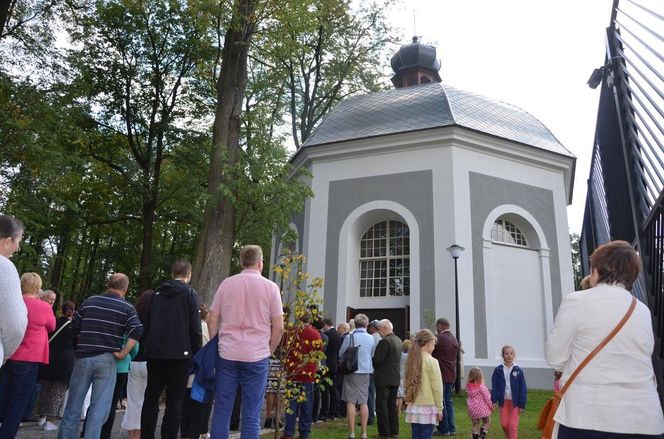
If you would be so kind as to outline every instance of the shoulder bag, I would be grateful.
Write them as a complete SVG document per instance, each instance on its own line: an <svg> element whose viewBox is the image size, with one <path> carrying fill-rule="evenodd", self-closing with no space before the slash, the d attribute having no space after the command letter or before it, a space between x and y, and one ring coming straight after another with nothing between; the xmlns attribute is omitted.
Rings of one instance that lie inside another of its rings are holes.
<svg viewBox="0 0 664 439"><path fill-rule="evenodd" d="M49 338L49 344L67 325L71 323L71 319L69 319Z"/></svg>
<svg viewBox="0 0 664 439"><path fill-rule="evenodd" d="M354 341L353 334L349 334L350 340L350 346L344 353L338 364L337 369L337 373L341 374L346 375L356 372L358 370L358 366L359 346L354 346Z"/></svg>
<svg viewBox="0 0 664 439"><path fill-rule="evenodd" d="M574 380L581 371L592 359L598 353L607 345L623 327L632 314L637 304L637 299L633 297L629 309L617 325L605 339L583 360L572 374L563 387L557 392L555 392L553 397L546 402L540 413L538 423L538 429L542 431L542 439L551 439L553 430L555 423L553 419L562 398Z"/></svg>

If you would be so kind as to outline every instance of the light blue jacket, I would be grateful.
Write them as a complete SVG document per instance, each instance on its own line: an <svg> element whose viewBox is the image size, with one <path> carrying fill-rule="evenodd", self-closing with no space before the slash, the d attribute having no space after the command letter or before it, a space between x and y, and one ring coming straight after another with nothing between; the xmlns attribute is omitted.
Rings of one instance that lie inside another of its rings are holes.
<svg viewBox="0 0 664 439"><path fill-rule="evenodd" d="M343 355L350 346L351 336L353 337L354 346L359 347L358 354L358 370L354 373L361 374L369 374L373 373L372 354L375 342L373 336L367 333L365 328L357 328L354 333L345 336L341 347L339 351L339 358Z"/></svg>

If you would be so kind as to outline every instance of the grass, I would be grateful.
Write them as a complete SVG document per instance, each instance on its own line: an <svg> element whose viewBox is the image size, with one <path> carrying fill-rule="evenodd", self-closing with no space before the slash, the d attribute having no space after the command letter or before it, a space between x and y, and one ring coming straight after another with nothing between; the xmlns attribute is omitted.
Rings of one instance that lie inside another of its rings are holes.
<svg viewBox="0 0 664 439"><path fill-rule="evenodd" d="M529 390L527 408L521 416L519 427L519 439L537 439L541 437L541 433L536 428L540 411L547 399L552 396L552 391L534 390ZM346 439L348 432L345 419L339 419L334 421L316 424L312 425L311 439ZM467 414L465 395L463 394L453 397L457 433L456 438L463 439L471 438L471 422ZM498 409L491 416L491 426L487 438L493 439L506 438L500 426ZM410 430L410 425L405 423L403 412L400 417L400 438L407 439L411 437ZM378 437L377 425L368 426L368 438ZM360 429L356 427L356 437L359 438ZM263 439L273 438L273 435L264 435Z"/></svg>

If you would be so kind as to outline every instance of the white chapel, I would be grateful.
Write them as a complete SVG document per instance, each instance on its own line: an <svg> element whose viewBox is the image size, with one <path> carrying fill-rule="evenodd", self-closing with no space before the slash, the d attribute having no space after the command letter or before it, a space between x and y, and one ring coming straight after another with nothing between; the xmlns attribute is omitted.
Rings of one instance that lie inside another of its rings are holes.
<svg viewBox="0 0 664 439"><path fill-rule="evenodd" d="M432 325L438 317L446 317L455 329L455 264L447 248L454 244L465 248L457 260L460 339L464 347L464 367L481 366L487 372L501 362L500 350L505 343L516 347L518 364L525 369L530 387L551 387L552 373L545 361L545 340L563 295L574 290L566 206L572 201L575 158L537 118L517 107L443 84L435 48L415 41L400 48L391 61L395 89L346 99L335 107L290 161L297 168L304 167L312 174L308 181L315 196L307 200L303 213L292 219L291 229L297 234L296 250L308 256L306 270L313 276L324 276L324 313L339 323L361 312L373 318L390 318L399 337ZM280 243L276 239L271 261L276 262Z"/></svg>

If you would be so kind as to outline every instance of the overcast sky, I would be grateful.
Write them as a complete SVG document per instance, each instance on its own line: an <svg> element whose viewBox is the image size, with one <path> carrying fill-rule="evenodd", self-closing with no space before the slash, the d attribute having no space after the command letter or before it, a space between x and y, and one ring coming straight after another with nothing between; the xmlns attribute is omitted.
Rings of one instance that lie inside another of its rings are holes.
<svg viewBox="0 0 664 439"><path fill-rule="evenodd" d="M422 37L422 41L435 45L442 63L441 76L444 83L518 106L532 114L547 126L563 145L577 157L573 201L568 210L570 232L581 232L584 206L600 89L592 90L585 84L593 70L603 64L605 30L609 23L612 0L505 0L501 1L479 0L404 0L393 13L394 23L402 29L407 43L413 34L413 14L415 18L416 34Z"/></svg>

